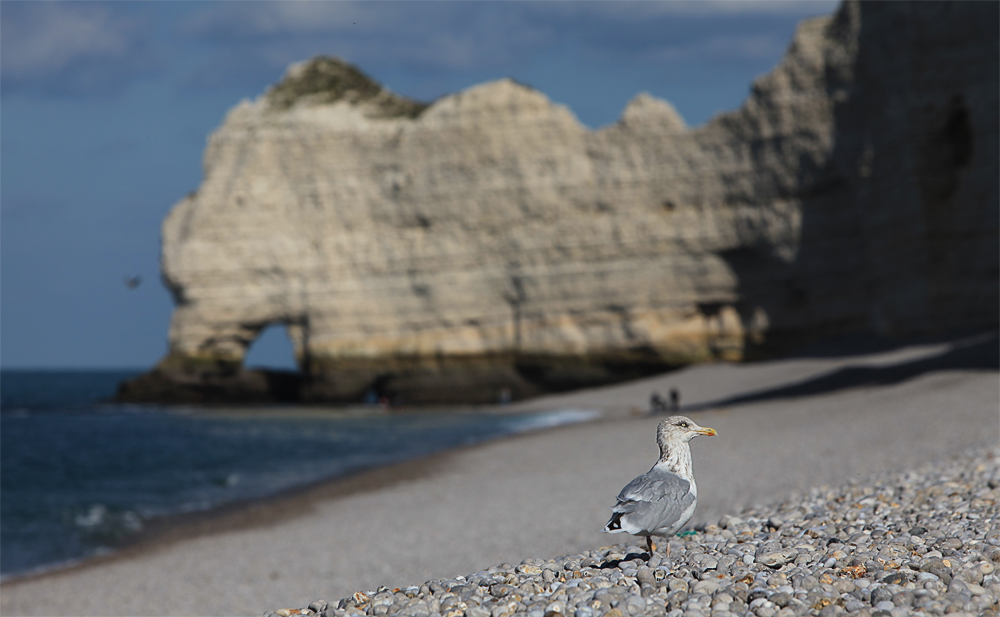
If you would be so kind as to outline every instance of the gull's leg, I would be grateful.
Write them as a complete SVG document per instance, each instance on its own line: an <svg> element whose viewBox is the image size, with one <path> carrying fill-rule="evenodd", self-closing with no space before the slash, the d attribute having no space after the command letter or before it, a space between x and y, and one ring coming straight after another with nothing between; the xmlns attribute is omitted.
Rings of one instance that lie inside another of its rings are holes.
<svg viewBox="0 0 1000 617"><path fill-rule="evenodd" d="M651 536L646 536L647 549L649 554L651 558L656 549L656 545L653 541Z"/></svg>
<svg viewBox="0 0 1000 617"><path fill-rule="evenodd" d="M665 558L668 559L670 558L670 551L671 547L670 538L667 538L666 543L665 541L666 547L666 554Z"/></svg>

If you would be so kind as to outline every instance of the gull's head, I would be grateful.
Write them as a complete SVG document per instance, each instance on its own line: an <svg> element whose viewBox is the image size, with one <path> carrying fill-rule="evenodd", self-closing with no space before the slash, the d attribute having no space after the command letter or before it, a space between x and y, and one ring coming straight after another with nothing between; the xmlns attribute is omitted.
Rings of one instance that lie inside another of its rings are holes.
<svg viewBox="0 0 1000 617"><path fill-rule="evenodd" d="M657 440L660 445L670 445L686 443L695 437L700 435L709 436L714 436L718 434L714 429L700 426L690 419L684 416L671 416L661 421L658 427Z"/></svg>

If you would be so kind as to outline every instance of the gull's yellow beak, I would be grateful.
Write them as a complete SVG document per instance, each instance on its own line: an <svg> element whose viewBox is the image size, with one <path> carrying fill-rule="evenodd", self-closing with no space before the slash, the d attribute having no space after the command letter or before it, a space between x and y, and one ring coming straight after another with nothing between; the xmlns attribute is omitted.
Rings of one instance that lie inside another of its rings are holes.
<svg viewBox="0 0 1000 617"><path fill-rule="evenodd" d="M715 436L718 434L715 429L706 427L702 427L701 429L697 431L698 434L708 436Z"/></svg>

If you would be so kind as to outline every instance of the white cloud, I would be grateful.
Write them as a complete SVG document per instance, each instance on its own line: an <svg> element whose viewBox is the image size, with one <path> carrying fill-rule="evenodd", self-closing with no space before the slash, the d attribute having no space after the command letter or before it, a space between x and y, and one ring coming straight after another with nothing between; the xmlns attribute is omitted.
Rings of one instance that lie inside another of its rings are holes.
<svg viewBox="0 0 1000 617"><path fill-rule="evenodd" d="M331 2L286 0L278 2L234 3L219 3L204 11L192 15L181 23L179 29L182 34L198 38L226 40L278 35L331 33L346 29L356 29L359 20L363 28L371 23L373 15L378 15L381 9L378 5L352 2Z"/></svg>
<svg viewBox="0 0 1000 617"><path fill-rule="evenodd" d="M101 5L52 2L5 3L0 21L0 72L5 87L15 90L24 89L54 93L77 93L99 89L119 88L126 80L150 67L145 39L146 24L135 18L118 14Z"/></svg>
<svg viewBox="0 0 1000 617"><path fill-rule="evenodd" d="M3 44L2 69L16 76L32 73L60 71L83 58L116 58L128 53L133 44L134 25L131 20L114 16L101 6L54 3L38 3L32 5L29 11L3 20ZM8 4L4 12L9 14L12 7Z"/></svg>

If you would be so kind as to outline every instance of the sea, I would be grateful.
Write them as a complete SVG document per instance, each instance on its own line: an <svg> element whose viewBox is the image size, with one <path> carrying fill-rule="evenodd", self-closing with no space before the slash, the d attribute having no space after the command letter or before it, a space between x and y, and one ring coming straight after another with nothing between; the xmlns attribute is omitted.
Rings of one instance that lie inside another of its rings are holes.
<svg viewBox="0 0 1000 617"><path fill-rule="evenodd" d="M297 487L496 438L594 419L598 412L578 408L519 414L479 411L432 410L389 412L376 407L332 408L208 408L110 403L119 382L138 374L139 370L61 371L1 370L0 375L0 578L8 579L64 566L115 550L140 538L153 523L168 522L170 517L268 497Z"/></svg>

